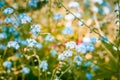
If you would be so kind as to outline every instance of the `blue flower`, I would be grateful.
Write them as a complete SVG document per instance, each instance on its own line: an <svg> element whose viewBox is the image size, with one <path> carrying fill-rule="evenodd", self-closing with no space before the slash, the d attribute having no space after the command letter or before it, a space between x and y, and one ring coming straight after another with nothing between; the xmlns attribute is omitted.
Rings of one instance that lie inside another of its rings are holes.
<svg viewBox="0 0 120 80"><path fill-rule="evenodd" d="M86 67L88 67L94 64L90 61L86 61L88 62L85 62L83 66Z"/></svg>
<svg viewBox="0 0 120 80"><path fill-rule="evenodd" d="M58 60L64 60L66 58L64 54L62 53L58 55Z"/></svg>
<svg viewBox="0 0 120 80"><path fill-rule="evenodd" d="M23 14L19 14L17 18L20 22L21 24L25 24L31 22L32 20L32 18L25 13L21 13Z"/></svg>
<svg viewBox="0 0 120 80"><path fill-rule="evenodd" d="M83 58L82 57L77 55L77 56L74 57L74 61L78 66L81 65L81 64L83 60Z"/></svg>
<svg viewBox="0 0 120 80"><path fill-rule="evenodd" d="M92 70L94 71L98 71L99 70L99 66L95 65L92 65Z"/></svg>
<svg viewBox="0 0 120 80"><path fill-rule="evenodd" d="M7 45L7 47L10 47L8 48L12 47L17 50L17 48L18 50L20 46L19 46L18 42L14 41L9 41Z"/></svg>
<svg viewBox="0 0 120 80"><path fill-rule="evenodd" d="M42 48L42 44L37 42L35 45L35 48L40 49Z"/></svg>
<svg viewBox="0 0 120 80"><path fill-rule="evenodd" d="M29 74L30 73L30 69L27 67L23 67L22 70L22 74Z"/></svg>
<svg viewBox="0 0 120 80"><path fill-rule="evenodd" d="M11 17L6 17L4 21L6 24L10 23L14 25L12 26L19 26L19 23L15 18Z"/></svg>
<svg viewBox="0 0 120 80"><path fill-rule="evenodd" d="M14 20L16 20L12 17L6 17L4 21L4 22L8 24L9 23L13 23Z"/></svg>
<svg viewBox="0 0 120 80"><path fill-rule="evenodd" d="M20 43L21 45L26 46L28 44L26 40L21 40Z"/></svg>
<svg viewBox="0 0 120 80"><path fill-rule="evenodd" d="M62 34L73 34L73 29L70 27L66 27L62 30Z"/></svg>
<svg viewBox="0 0 120 80"><path fill-rule="evenodd" d="M38 6L38 0L29 0L28 5L28 6L37 8Z"/></svg>
<svg viewBox="0 0 120 80"><path fill-rule="evenodd" d="M41 61L40 65L40 69L42 69L44 71L48 69L48 63L45 61Z"/></svg>
<svg viewBox="0 0 120 80"><path fill-rule="evenodd" d="M57 53L58 52L54 49L53 48L50 52L52 56L55 56Z"/></svg>
<svg viewBox="0 0 120 80"><path fill-rule="evenodd" d="M0 1L0 8L1 8L5 5L5 1Z"/></svg>
<svg viewBox="0 0 120 80"><path fill-rule="evenodd" d="M65 50L63 53L65 57L71 57L72 55L72 51L70 50Z"/></svg>
<svg viewBox="0 0 120 80"><path fill-rule="evenodd" d="M87 72L86 75L87 80L92 80L93 76L90 72Z"/></svg>
<svg viewBox="0 0 120 80"><path fill-rule="evenodd" d="M23 55L19 52L15 53L15 56L19 58L23 57L21 56Z"/></svg>
<svg viewBox="0 0 120 80"><path fill-rule="evenodd" d="M0 44L0 48L1 50L5 50L6 46L5 44Z"/></svg>
<svg viewBox="0 0 120 80"><path fill-rule="evenodd" d="M3 14L11 14L15 11L11 8L5 8L3 12Z"/></svg>
<svg viewBox="0 0 120 80"><path fill-rule="evenodd" d="M67 42L65 45L67 49L68 48L72 49L76 48L76 42L72 41L69 41L71 42Z"/></svg>
<svg viewBox="0 0 120 80"><path fill-rule="evenodd" d="M38 34L40 31L40 25L36 24L38 25L32 25L30 29L30 31L34 36L38 36Z"/></svg>
<svg viewBox="0 0 120 80"><path fill-rule="evenodd" d="M27 39L28 47L34 47L37 42L36 40L29 38L31 39Z"/></svg>
<svg viewBox="0 0 120 80"><path fill-rule="evenodd" d="M0 41L2 39L6 39L7 38L7 34L4 32L2 33L0 33Z"/></svg>
<svg viewBox="0 0 120 80"><path fill-rule="evenodd" d="M52 42L54 40L54 36L53 36L50 34L48 34L45 38L46 41Z"/></svg>
<svg viewBox="0 0 120 80"><path fill-rule="evenodd" d="M94 49L95 49L93 44L91 43L82 43L76 47L76 51L84 54L90 51L94 51Z"/></svg>
<svg viewBox="0 0 120 80"><path fill-rule="evenodd" d="M62 19L63 15L62 17L62 14L59 13L54 15L54 20L58 20Z"/></svg>
<svg viewBox="0 0 120 80"><path fill-rule="evenodd" d="M90 37L91 43L96 43L97 41L98 40L94 37Z"/></svg>
<svg viewBox="0 0 120 80"><path fill-rule="evenodd" d="M7 68L11 68L12 66L12 62L10 61L5 61L3 64L4 67Z"/></svg>
<svg viewBox="0 0 120 80"><path fill-rule="evenodd" d="M84 44L82 42L81 44L76 46L76 51L84 54L88 51L87 50Z"/></svg>

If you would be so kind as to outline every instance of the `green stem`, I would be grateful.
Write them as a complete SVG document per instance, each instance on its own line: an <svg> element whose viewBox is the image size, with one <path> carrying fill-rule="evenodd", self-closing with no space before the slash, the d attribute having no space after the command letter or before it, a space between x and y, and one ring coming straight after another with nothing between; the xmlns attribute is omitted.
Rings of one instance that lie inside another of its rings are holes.
<svg viewBox="0 0 120 80"><path fill-rule="evenodd" d="M71 67L70 65L64 72L63 71L59 77L59 80Z"/></svg>

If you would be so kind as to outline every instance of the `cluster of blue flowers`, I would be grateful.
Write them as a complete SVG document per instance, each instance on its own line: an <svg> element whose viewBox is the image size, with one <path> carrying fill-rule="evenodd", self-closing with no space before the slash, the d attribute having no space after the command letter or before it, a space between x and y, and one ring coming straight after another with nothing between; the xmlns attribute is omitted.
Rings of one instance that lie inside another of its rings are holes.
<svg viewBox="0 0 120 80"><path fill-rule="evenodd" d="M34 39L30 39L32 38L28 39L27 40L27 46L32 48L33 47L40 49L42 48L42 44L39 42L38 42Z"/></svg>
<svg viewBox="0 0 120 80"><path fill-rule="evenodd" d="M38 36L38 35L40 31L40 25L32 25L30 29L30 31L34 36Z"/></svg>
<svg viewBox="0 0 120 80"><path fill-rule="evenodd" d="M22 24L26 24L31 22L32 20L32 18L25 13L20 13L22 14L19 14L17 18L20 22Z"/></svg>

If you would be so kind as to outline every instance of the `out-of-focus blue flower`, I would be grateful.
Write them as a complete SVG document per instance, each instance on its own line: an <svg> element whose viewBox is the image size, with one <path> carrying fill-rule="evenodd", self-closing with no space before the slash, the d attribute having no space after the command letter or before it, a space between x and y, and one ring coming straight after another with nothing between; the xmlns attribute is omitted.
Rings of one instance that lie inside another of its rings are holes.
<svg viewBox="0 0 120 80"><path fill-rule="evenodd" d="M13 33L16 29L14 27L10 27L8 30L9 33Z"/></svg>
<svg viewBox="0 0 120 80"><path fill-rule="evenodd" d="M0 1L0 8L1 8L5 5L5 1L3 0L4 1Z"/></svg>
<svg viewBox="0 0 120 80"><path fill-rule="evenodd" d="M52 56L55 56L57 53L58 52L54 49L53 48L50 52Z"/></svg>
<svg viewBox="0 0 120 80"><path fill-rule="evenodd" d="M3 14L12 14L14 11L14 9L10 8L6 8L3 10Z"/></svg>
<svg viewBox="0 0 120 80"><path fill-rule="evenodd" d="M62 53L58 55L58 60L64 60L66 58L64 54Z"/></svg>
<svg viewBox="0 0 120 80"><path fill-rule="evenodd" d="M19 49L20 46L19 46L18 42L14 41L9 41L7 45L7 47L10 47L8 48L13 47L15 49Z"/></svg>
<svg viewBox="0 0 120 80"><path fill-rule="evenodd" d="M18 31L14 31L16 32L13 32L14 37L17 38L19 37L20 33Z"/></svg>
<svg viewBox="0 0 120 80"><path fill-rule="evenodd" d="M89 0L84 0L85 7L89 8L90 7L90 3Z"/></svg>
<svg viewBox="0 0 120 80"><path fill-rule="evenodd" d="M90 37L91 43L96 43L97 41L98 40L94 37Z"/></svg>
<svg viewBox="0 0 120 80"><path fill-rule="evenodd" d="M5 50L6 46L5 44L0 44L0 48L1 50Z"/></svg>
<svg viewBox="0 0 120 80"><path fill-rule="evenodd" d="M22 70L22 74L29 74L30 73L30 69L27 67L23 67Z"/></svg>
<svg viewBox="0 0 120 80"><path fill-rule="evenodd" d="M74 57L74 62L79 66L80 66L83 60L83 58L82 57L77 55L77 56Z"/></svg>
<svg viewBox="0 0 120 80"><path fill-rule="evenodd" d="M85 76L86 74L86 79L88 80L92 80L93 76L90 72L86 72Z"/></svg>
<svg viewBox="0 0 120 80"><path fill-rule="evenodd" d="M7 31L7 27L5 26L3 26L2 29L3 32L6 32Z"/></svg>
<svg viewBox="0 0 120 80"><path fill-rule="evenodd" d="M21 40L20 43L21 45L26 46L28 44L26 40Z"/></svg>
<svg viewBox="0 0 120 80"><path fill-rule="evenodd" d="M44 71L48 69L48 63L45 61L41 61L40 65L40 69L42 69Z"/></svg>
<svg viewBox="0 0 120 80"><path fill-rule="evenodd" d="M70 27L66 27L62 30L62 34L68 35L66 34L70 35L68 34L73 34L73 29Z"/></svg>
<svg viewBox="0 0 120 80"><path fill-rule="evenodd" d="M20 13L22 14L19 14L17 18L20 22L21 24L25 24L31 22L32 20L32 18L25 13Z"/></svg>
<svg viewBox="0 0 120 80"><path fill-rule="evenodd" d="M29 0L28 5L28 6L37 8L38 6L38 0Z"/></svg>
<svg viewBox="0 0 120 80"><path fill-rule="evenodd" d="M85 67L89 67L94 64L90 61L86 61L88 62L85 62L83 66Z"/></svg>
<svg viewBox="0 0 120 80"><path fill-rule="evenodd" d="M0 33L0 40L5 39L7 38L7 34L4 32L2 33Z"/></svg>
<svg viewBox="0 0 120 80"><path fill-rule="evenodd" d="M67 50L63 51L64 56L67 57L71 57L72 55L72 51L70 50Z"/></svg>
<svg viewBox="0 0 120 80"><path fill-rule="evenodd" d="M10 61L5 61L3 64L4 67L7 68L11 68L12 66L12 62Z"/></svg>
<svg viewBox="0 0 120 80"><path fill-rule="evenodd" d="M59 20L63 18L62 14L59 13L54 15L54 20Z"/></svg>
<svg viewBox="0 0 120 80"><path fill-rule="evenodd" d="M42 44L37 42L34 47L38 49L41 49L42 48Z"/></svg>
<svg viewBox="0 0 120 80"><path fill-rule="evenodd" d="M14 20L16 20L12 17L6 17L4 21L4 22L8 24L9 23L13 23Z"/></svg>
<svg viewBox="0 0 120 80"><path fill-rule="evenodd" d="M66 48L72 49L76 48L76 42L72 41L68 42L65 44Z"/></svg>
<svg viewBox="0 0 120 80"><path fill-rule="evenodd" d="M84 44L83 43L81 44L76 46L76 51L84 54L85 52L86 54L87 50Z"/></svg>
<svg viewBox="0 0 120 80"><path fill-rule="evenodd" d="M40 25L36 24L38 25L32 25L30 29L30 31L34 36L38 36L38 34L40 31Z"/></svg>
<svg viewBox="0 0 120 80"><path fill-rule="evenodd" d="M24 46L28 45L28 42L25 40L23 40L18 37L14 39L16 40L15 41L19 43L20 45Z"/></svg>
<svg viewBox="0 0 120 80"><path fill-rule="evenodd" d="M54 36L53 36L50 34L48 34L45 38L46 41L51 42L54 40Z"/></svg>
<svg viewBox="0 0 120 80"><path fill-rule="evenodd" d="M92 51L92 53L95 49L93 44L91 43L84 43L84 44L86 48L87 52Z"/></svg>
<svg viewBox="0 0 120 80"><path fill-rule="evenodd" d="M98 66L94 64L92 66L92 70L94 71L98 71L99 70L99 66Z"/></svg>
<svg viewBox="0 0 120 80"><path fill-rule="evenodd" d="M15 56L19 58L23 57L21 56L23 55L19 52L15 53Z"/></svg>
<svg viewBox="0 0 120 80"><path fill-rule="evenodd" d="M27 39L28 47L34 47L36 45L37 41L33 39L29 38L31 39Z"/></svg>
<svg viewBox="0 0 120 80"><path fill-rule="evenodd" d="M11 17L6 17L4 21L6 24L10 23L14 25L12 26L19 26L19 23L15 18Z"/></svg>
<svg viewBox="0 0 120 80"><path fill-rule="evenodd" d="M78 45L77 44L76 51L84 54L90 51L94 51L94 49L95 49L93 44L91 43L80 43L82 44Z"/></svg>

